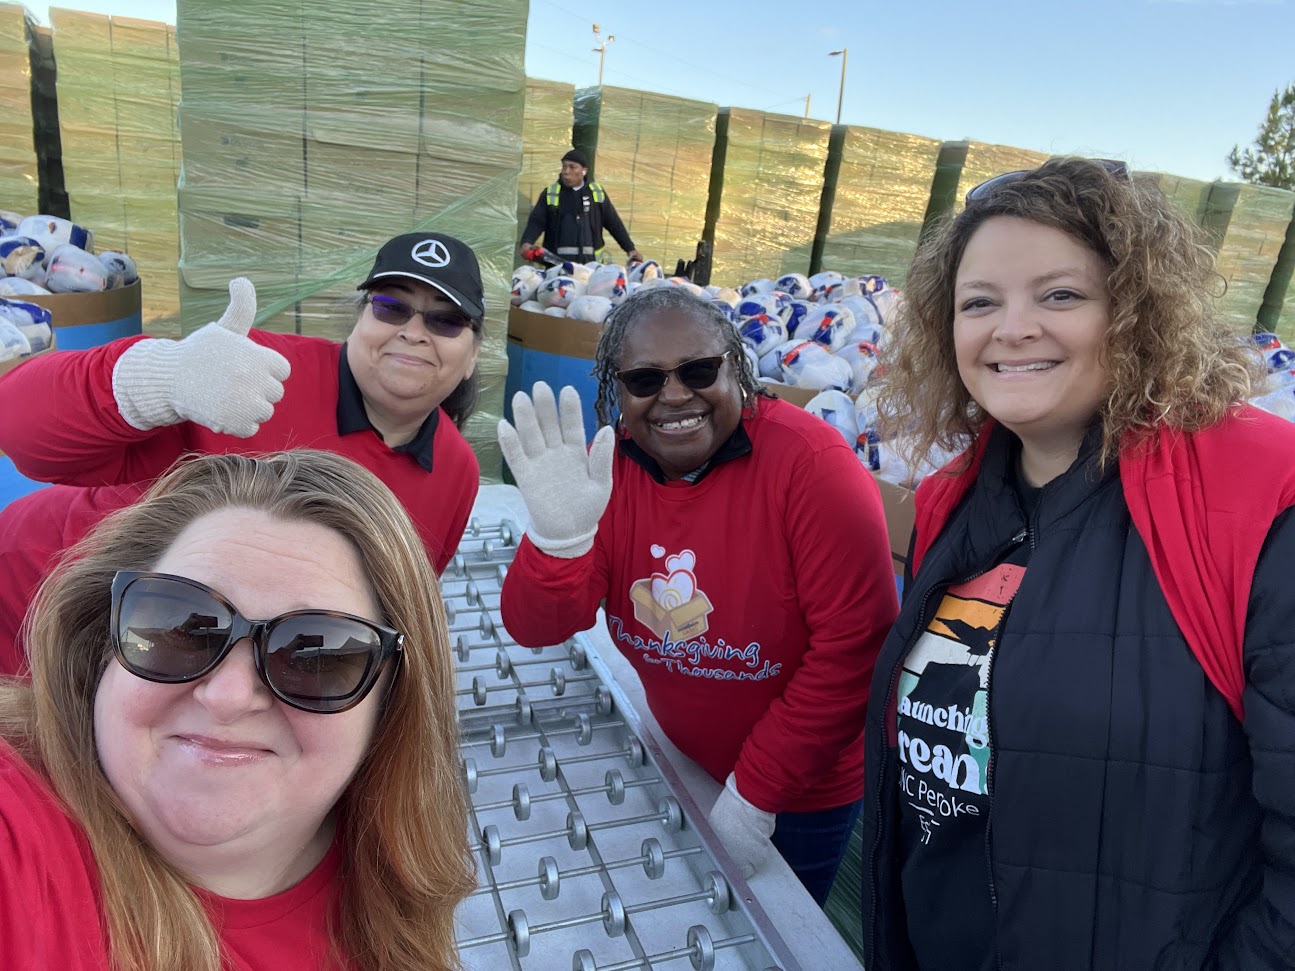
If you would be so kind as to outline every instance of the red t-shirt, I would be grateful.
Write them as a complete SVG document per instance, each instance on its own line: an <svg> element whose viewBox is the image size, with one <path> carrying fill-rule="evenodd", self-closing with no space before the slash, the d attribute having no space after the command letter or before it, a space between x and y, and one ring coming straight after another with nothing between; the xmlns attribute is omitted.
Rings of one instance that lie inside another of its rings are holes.
<svg viewBox="0 0 1295 971"><path fill-rule="evenodd" d="M871 675L879 647L899 609L879 489L840 434L821 420L781 400L760 398L755 416L743 421L752 451L717 465L696 484L657 480L622 449L615 458L613 492L590 553L575 559L555 559L523 540L504 583L501 608L505 627L520 645L551 645L592 626L604 598L610 635L641 677L648 705L670 740L720 782L733 770L742 795L765 812L816 811L849 804L862 794L862 728Z"/></svg>
<svg viewBox="0 0 1295 971"><path fill-rule="evenodd" d="M97 868L83 829L67 816L46 782L5 742L0 741L0 968L69 971L102 971L109 966ZM225 951L225 968L229 971L330 971L343 967L328 958L332 946L327 926L334 915L340 880L341 848L337 841L306 879L280 894L258 900L235 900L199 892Z"/></svg>

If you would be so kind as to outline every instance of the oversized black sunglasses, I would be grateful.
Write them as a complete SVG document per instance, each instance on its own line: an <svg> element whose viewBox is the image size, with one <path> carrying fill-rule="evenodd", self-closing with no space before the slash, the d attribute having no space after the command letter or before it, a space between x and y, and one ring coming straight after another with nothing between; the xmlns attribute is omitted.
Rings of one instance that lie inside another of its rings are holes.
<svg viewBox="0 0 1295 971"><path fill-rule="evenodd" d="M342 712L360 703L371 690L389 659L398 665L403 652L403 636L396 631L352 614L325 610L294 610L266 620L247 620L222 594L195 580L163 573L118 571L111 585L111 642L117 657L125 669L142 679L162 683L193 682L216 668L240 639L252 640L255 665L261 680L278 700L303 711L322 714Z"/></svg>
<svg viewBox="0 0 1295 971"><path fill-rule="evenodd" d="M616 372L616 376L629 394L635 397L650 397L660 392L671 374L675 375L682 384L693 390L701 390L711 387L717 379L720 370L730 352L718 356L695 359L683 363L674 368L641 367Z"/></svg>
<svg viewBox="0 0 1295 971"><path fill-rule="evenodd" d="M421 315L425 325L433 334L448 338L455 338L466 329L475 329L475 322L465 314L446 310L430 310L418 311L408 304L398 299L384 295L375 294L368 297L374 318L382 323L401 327L416 315Z"/></svg>
<svg viewBox="0 0 1295 971"><path fill-rule="evenodd" d="M974 187L966 193L964 202L968 204L988 198L997 188L1005 184L1016 181L1033 170L1019 170L1002 174L985 181ZM1130 179L1130 171L1126 163L1118 160L1100 159L1092 159L1092 161L1103 166L1111 175L1126 179Z"/></svg>

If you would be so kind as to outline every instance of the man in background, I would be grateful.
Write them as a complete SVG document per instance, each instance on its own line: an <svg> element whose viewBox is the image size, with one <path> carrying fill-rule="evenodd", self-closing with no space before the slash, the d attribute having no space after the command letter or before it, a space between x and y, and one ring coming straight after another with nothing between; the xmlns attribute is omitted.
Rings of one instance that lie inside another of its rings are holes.
<svg viewBox="0 0 1295 971"><path fill-rule="evenodd" d="M604 229L625 250L630 261L642 260L613 204L598 182L588 181L588 159L580 150L572 149L563 156L559 180L545 189L540 195L526 225L520 246L524 253L543 235L544 247L562 259L585 262L600 258L604 247Z"/></svg>

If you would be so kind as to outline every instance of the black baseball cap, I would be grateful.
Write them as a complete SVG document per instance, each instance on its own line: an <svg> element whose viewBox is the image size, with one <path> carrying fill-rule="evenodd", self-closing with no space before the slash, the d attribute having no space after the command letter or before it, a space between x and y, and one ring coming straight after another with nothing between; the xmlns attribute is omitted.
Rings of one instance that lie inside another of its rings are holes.
<svg viewBox="0 0 1295 971"><path fill-rule="evenodd" d="M383 245L368 276L356 290L369 290L385 279L406 278L420 281L442 292L471 318L478 319L485 315L483 286L477 257L471 248L456 238L441 233L425 232L405 234L394 238Z"/></svg>

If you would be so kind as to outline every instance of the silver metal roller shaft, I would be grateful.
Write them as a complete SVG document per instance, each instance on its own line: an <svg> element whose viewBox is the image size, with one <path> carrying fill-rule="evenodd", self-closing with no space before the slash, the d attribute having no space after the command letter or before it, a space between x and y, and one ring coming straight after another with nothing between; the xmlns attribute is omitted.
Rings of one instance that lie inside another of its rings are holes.
<svg viewBox="0 0 1295 971"><path fill-rule="evenodd" d="M667 860L700 854L705 851L699 846L667 851L663 850L660 842L651 836L642 842L640 856L587 866L559 872L556 859L551 856L544 856L539 862L539 873L537 877L520 879L479 888L469 896L475 896L492 892L501 892L537 885L544 900L554 900L560 895L561 881L636 866L642 866L647 877L653 880L659 879L664 873Z"/></svg>
<svg viewBox="0 0 1295 971"><path fill-rule="evenodd" d="M582 949L573 954L572 971L636 971L653 968L660 964L687 958L695 971L713 971L716 951L739 946L757 941L756 935L748 934L714 941L708 929L703 925L694 925L688 929L686 947L602 966L596 964L592 952L587 949ZM768 967L763 971L782 971L776 967Z"/></svg>

